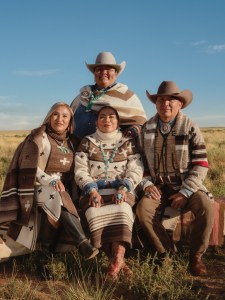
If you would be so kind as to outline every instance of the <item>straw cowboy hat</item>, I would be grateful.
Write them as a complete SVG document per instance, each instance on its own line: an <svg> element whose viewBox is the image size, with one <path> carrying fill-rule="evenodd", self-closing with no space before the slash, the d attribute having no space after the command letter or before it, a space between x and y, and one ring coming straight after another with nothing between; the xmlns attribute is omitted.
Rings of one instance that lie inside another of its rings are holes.
<svg viewBox="0 0 225 300"><path fill-rule="evenodd" d="M179 99L183 104L182 108L184 108L188 106L192 101L193 97L193 95L191 91L186 89L187 90L180 91L175 82L171 81L163 81L159 86L157 94L151 95L146 89L146 94L149 99L155 104L158 96L175 96L175 98Z"/></svg>
<svg viewBox="0 0 225 300"><path fill-rule="evenodd" d="M122 73L126 65L126 62L124 61L119 64L117 64L115 58L112 54L111 52L101 52L97 55L96 59L95 64L87 64L87 62L85 62L88 69L93 73L94 73L95 68L99 66L107 66L115 68L119 76Z"/></svg>

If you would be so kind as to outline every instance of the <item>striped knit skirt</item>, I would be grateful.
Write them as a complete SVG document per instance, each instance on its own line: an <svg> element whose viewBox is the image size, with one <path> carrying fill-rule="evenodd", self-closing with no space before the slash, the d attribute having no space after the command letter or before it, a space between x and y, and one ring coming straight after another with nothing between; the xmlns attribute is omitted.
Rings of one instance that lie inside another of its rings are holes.
<svg viewBox="0 0 225 300"><path fill-rule="evenodd" d="M88 223L91 236L91 242L94 247L99 248L104 244L118 241L125 242L131 248L132 230L134 219L134 215L132 209L135 199L134 195L130 193L127 193L127 201L120 204L115 204L112 200L112 196L116 190L112 189L105 189L99 191L104 200L104 204L100 208L90 207L88 204L90 198L85 198L81 199L80 203L82 208L85 212L85 215Z"/></svg>

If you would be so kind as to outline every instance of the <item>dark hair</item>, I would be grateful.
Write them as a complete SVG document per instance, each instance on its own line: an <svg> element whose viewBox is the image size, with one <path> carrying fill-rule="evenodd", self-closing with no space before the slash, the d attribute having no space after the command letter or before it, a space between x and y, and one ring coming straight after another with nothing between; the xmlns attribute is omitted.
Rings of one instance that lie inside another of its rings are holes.
<svg viewBox="0 0 225 300"><path fill-rule="evenodd" d="M108 109L108 108L113 110L115 114L118 121L118 125L120 122L120 118L117 110L111 106L107 105L108 106L104 106L98 111L97 115L97 119L98 118L102 110L107 109Z"/></svg>

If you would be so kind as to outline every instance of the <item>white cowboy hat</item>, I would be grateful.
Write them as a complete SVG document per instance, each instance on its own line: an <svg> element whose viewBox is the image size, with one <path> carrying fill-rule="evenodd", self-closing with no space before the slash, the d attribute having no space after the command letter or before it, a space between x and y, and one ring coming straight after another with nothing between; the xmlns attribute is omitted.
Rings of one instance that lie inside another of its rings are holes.
<svg viewBox="0 0 225 300"><path fill-rule="evenodd" d="M95 68L99 66L109 66L115 68L119 76L122 73L126 65L126 62L124 61L119 64L117 64L115 58L112 54L111 52L101 52L97 55L96 59L95 64L87 64L87 62L85 62L88 69L93 73L94 73Z"/></svg>
<svg viewBox="0 0 225 300"><path fill-rule="evenodd" d="M186 89L187 90L180 91L175 82L171 81L163 81L160 85L158 89L157 94L151 95L146 89L146 94L149 99L155 104L158 96L173 96L178 99L183 103L182 109L186 107L192 102L193 96L192 92L191 91Z"/></svg>

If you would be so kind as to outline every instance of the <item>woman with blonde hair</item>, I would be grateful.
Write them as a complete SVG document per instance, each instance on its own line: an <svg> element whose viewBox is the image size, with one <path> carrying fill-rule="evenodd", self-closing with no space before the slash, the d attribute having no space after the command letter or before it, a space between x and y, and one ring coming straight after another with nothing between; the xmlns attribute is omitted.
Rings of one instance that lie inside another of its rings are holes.
<svg viewBox="0 0 225 300"><path fill-rule="evenodd" d="M18 147L13 158L6 177L0 202L0 219L1 224L7 224L8 228L7 235L19 244L30 250L37 250L37 240L41 241L41 249L46 252L50 252L54 251L58 239L59 229L62 225L70 237L74 246L77 247L80 253L85 259L89 259L95 256L99 251L92 246L86 237L81 226L78 214L72 199L75 184L74 177L74 161L76 144L72 136L73 128L73 113L70 107L64 102L58 102L52 106L40 127L33 130Z"/></svg>

